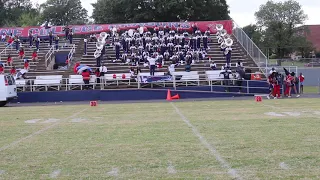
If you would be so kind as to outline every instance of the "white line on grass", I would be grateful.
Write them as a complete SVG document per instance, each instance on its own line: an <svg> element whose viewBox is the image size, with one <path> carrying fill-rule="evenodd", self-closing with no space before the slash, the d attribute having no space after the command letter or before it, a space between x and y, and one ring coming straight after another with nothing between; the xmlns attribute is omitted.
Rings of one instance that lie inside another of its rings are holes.
<svg viewBox="0 0 320 180"><path fill-rule="evenodd" d="M6 172L4 170L0 170L0 175L4 174Z"/></svg>
<svg viewBox="0 0 320 180"><path fill-rule="evenodd" d="M176 174L176 171L174 167L171 162L170 162L167 168L168 174Z"/></svg>
<svg viewBox="0 0 320 180"><path fill-rule="evenodd" d="M289 169L288 165L284 162L281 162L279 165L281 169L288 170Z"/></svg>
<svg viewBox="0 0 320 180"><path fill-rule="evenodd" d="M241 179L241 178L237 171L231 167L227 161L222 157L221 156L214 146L208 143L208 142L199 132L196 127L191 124L191 123L181 112L172 102L171 104L176 111L176 112L187 125L191 128L192 128L193 133L198 137L200 141L212 154L220 164L222 167L228 170L228 174L233 177L231 178L237 179Z"/></svg>
<svg viewBox="0 0 320 180"><path fill-rule="evenodd" d="M113 169L109 172L107 174L111 176L115 176L114 177L118 176L119 170L118 168L111 168Z"/></svg>
<svg viewBox="0 0 320 180"><path fill-rule="evenodd" d="M50 129L59 124L59 122L57 122L53 124L42 129L27 136L15 141L8 145L4 146L0 148L0 152L5 150L18 144L28 139L33 137L34 136L38 135ZM64 119L67 119L72 118L83 112L87 110L88 109L84 109L80 111Z"/></svg>
<svg viewBox="0 0 320 180"><path fill-rule="evenodd" d="M56 178L60 175L61 171L60 169L58 170L53 171L50 175L50 178Z"/></svg>

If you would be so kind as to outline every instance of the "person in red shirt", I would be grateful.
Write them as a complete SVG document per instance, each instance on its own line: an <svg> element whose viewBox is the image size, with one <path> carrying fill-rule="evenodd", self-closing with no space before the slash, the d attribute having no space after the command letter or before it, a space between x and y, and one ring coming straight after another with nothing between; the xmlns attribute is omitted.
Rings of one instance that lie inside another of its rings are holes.
<svg viewBox="0 0 320 180"><path fill-rule="evenodd" d="M4 72L4 68L2 64L0 64L0 74L3 74Z"/></svg>
<svg viewBox="0 0 320 180"><path fill-rule="evenodd" d="M23 48L20 48L19 55L18 57L22 60L25 56L25 53Z"/></svg>
<svg viewBox="0 0 320 180"><path fill-rule="evenodd" d="M11 76L12 75L15 75L16 73L16 68L13 66L10 71Z"/></svg>
<svg viewBox="0 0 320 180"><path fill-rule="evenodd" d="M90 74L89 70L84 70L82 73L83 80L85 84L85 89L89 89Z"/></svg>
<svg viewBox="0 0 320 180"><path fill-rule="evenodd" d="M8 66L12 66L12 58L10 54L9 54L7 58L7 64Z"/></svg>
<svg viewBox="0 0 320 180"><path fill-rule="evenodd" d="M76 62L75 66L74 67L74 73L77 74L78 74L77 68L80 66L80 62Z"/></svg>
<svg viewBox="0 0 320 180"><path fill-rule="evenodd" d="M34 50L34 52L32 54L32 61L37 61L38 59L38 55L36 50Z"/></svg>
<svg viewBox="0 0 320 180"><path fill-rule="evenodd" d="M10 36L8 40L8 44L7 47L12 47L12 44L14 40L12 36Z"/></svg>
<svg viewBox="0 0 320 180"><path fill-rule="evenodd" d="M25 70L29 70L29 61L27 60L25 60L24 64L24 68Z"/></svg>
<svg viewBox="0 0 320 180"><path fill-rule="evenodd" d="M291 85L292 77L290 74L286 76L285 81L285 94L284 92L285 96L290 97L291 97Z"/></svg>
<svg viewBox="0 0 320 180"><path fill-rule="evenodd" d="M267 98L270 99L270 95L272 97L274 93L274 85L273 87L274 83L273 85L274 79L274 73L272 73L272 74L268 76L268 80L267 81L269 85L269 96L268 94Z"/></svg>
<svg viewBox="0 0 320 180"><path fill-rule="evenodd" d="M300 87L300 93L303 94L303 86L305 78L303 74L301 72L299 77Z"/></svg>

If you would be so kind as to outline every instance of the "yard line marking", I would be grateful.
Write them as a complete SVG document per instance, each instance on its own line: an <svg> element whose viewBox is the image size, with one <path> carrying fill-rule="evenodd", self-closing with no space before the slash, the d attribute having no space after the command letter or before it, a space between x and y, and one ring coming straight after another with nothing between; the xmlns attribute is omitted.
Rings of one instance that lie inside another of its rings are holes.
<svg viewBox="0 0 320 180"><path fill-rule="evenodd" d="M50 178L56 178L61 174L61 170L60 169L58 170L53 171L50 175Z"/></svg>
<svg viewBox="0 0 320 180"><path fill-rule="evenodd" d="M242 179L236 170L232 168L229 164L219 153L213 145L209 144L207 140L202 136L195 126L191 124L191 123L171 101L172 108L173 107L176 111L176 112L187 125L191 128L192 128L193 134L197 136L202 144L208 149L220 164L222 167L228 170L228 174L233 178L238 180Z"/></svg>
<svg viewBox="0 0 320 180"><path fill-rule="evenodd" d="M31 120L26 120L25 123L29 124L33 124L39 122L37 121L41 121L41 119L33 119Z"/></svg>
<svg viewBox="0 0 320 180"><path fill-rule="evenodd" d="M0 175L4 174L6 172L4 170L0 170Z"/></svg>
<svg viewBox="0 0 320 180"><path fill-rule="evenodd" d="M176 174L176 171L174 167L171 162L170 162L167 168L168 174Z"/></svg>
<svg viewBox="0 0 320 180"><path fill-rule="evenodd" d="M0 148L0 152L5 150L18 144L28 139L33 137L34 136L38 135L50 129L59 124L59 122L57 122L40 130L31 134L16 141L15 141L8 145L4 146ZM67 119L72 118L83 112L87 110L87 109L88 108L84 109L64 119Z"/></svg>
<svg viewBox="0 0 320 180"><path fill-rule="evenodd" d="M109 172L107 174L111 176L118 176L119 170L118 168L111 168L113 169Z"/></svg>
<svg viewBox="0 0 320 180"><path fill-rule="evenodd" d="M280 168L281 168L285 170L288 170L289 169L288 165L284 162L282 162L279 164Z"/></svg>

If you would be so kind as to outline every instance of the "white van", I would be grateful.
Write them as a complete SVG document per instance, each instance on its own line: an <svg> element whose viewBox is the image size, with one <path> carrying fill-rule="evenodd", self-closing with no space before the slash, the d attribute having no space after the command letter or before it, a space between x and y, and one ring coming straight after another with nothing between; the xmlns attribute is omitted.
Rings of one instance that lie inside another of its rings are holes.
<svg viewBox="0 0 320 180"><path fill-rule="evenodd" d="M17 86L16 88L15 80L13 76L9 74L0 74L0 107L4 106L10 101L16 98L17 98Z"/></svg>

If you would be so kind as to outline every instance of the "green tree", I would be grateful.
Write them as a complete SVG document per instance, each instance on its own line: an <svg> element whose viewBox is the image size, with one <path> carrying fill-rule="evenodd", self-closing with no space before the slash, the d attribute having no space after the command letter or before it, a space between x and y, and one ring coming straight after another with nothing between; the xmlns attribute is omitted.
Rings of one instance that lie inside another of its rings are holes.
<svg viewBox="0 0 320 180"><path fill-rule="evenodd" d="M301 38L296 38L299 30L298 26L304 23L307 18L307 16L302 9L301 5L297 2L293 0L282 2L277 2L269 1L265 4L261 5L259 10L255 14L257 21L257 25L262 29L263 39L263 44L268 47L280 58L282 58L295 50L292 46L293 44L297 44L297 40L302 43ZM304 47L306 44L300 44Z"/></svg>
<svg viewBox="0 0 320 180"><path fill-rule="evenodd" d="M57 25L80 24L78 23L83 24L87 22L88 18L87 11L86 9L82 7L81 2L80 0L48 0L44 3L40 5L42 11L41 16L43 21L50 21L52 24Z"/></svg>
<svg viewBox="0 0 320 180"><path fill-rule="evenodd" d="M20 26L19 21L19 19L22 14L29 13L30 13L36 10L32 8L32 4L30 0L1 0L0 3L0 26Z"/></svg>
<svg viewBox="0 0 320 180"><path fill-rule="evenodd" d="M190 21L205 20L222 20L229 19L229 13L228 6L225 0L98 0L97 2L92 4L94 10L92 16L96 23L129 23L142 22L177 21L186 20Z"/></svg>

